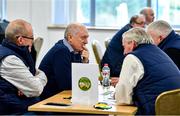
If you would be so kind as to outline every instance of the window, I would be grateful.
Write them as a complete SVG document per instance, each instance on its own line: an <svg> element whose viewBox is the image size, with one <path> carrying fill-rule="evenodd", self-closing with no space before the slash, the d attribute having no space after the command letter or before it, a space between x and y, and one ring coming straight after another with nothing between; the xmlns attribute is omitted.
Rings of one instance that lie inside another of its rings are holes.
<svg viewBox="0 0 180 116"><path fill-rule="evenodd" d="M0 19L5 19L5 12L6 8L5 10L6 3L5 5L6 1L4 0L0 0Z"/></svg>
<svg viewBox="0 0 180 116"><path fill-rule="evenodd" d="M77 21L83 23L87 25L92 25L91 22L92 24L91 17L92 15L91 12L92 7L91 9L91 4L93 0L79 0L77 4Z"/></svg>
<svg viewBox="0 0 180 116"><path fill-rule="evenodd" d="M153 6L154 9L156 9L156 15L157 19L161 19L164 20L168 22L175 27L180 27L180 19L179 21L180 17L180 0L156 0L157 1L152 1L152 4L155 4L151 6Z"/></svg>
<svg viewBox="0 0 180 116"><path fill-rule="evenodd" d="M172 25L178 27L178 24L180 28L180 23L179 19L180 15L180 0L54 0L56 5L55 10L54 8L55 14L56 19L55 17L54 23L64 24L68 24L70 22L77 21L83 23L87 25L96 26L104 26L119 27L123 26L128 23L131 17L132 16L139 13L139 12L143 7L150 6L154 9L156 19L162 19L167 21ZM62 10L57 10L58 8ZM55 21L58 19L60 21ZM68 12L70 11L71 13Z"/></svg>
<svg viewBox="0 0 180 116"><path fill-rule="evenodd" d="M98 26L122 26L128 23L131 16L136 15L134 14L139 14L139 12L143 7L147 6L147 0L96 0L95 4L96 8L95 13L95 25Z"/></svg>

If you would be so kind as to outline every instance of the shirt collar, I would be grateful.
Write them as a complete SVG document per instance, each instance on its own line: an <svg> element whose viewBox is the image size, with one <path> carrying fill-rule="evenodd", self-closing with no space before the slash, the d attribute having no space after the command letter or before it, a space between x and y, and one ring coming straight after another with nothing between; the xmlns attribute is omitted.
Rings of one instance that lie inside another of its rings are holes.
<svg viewBox="0 0 180 116"><path fill-rule="evenodd" d="M66 39L63 39L63 41L64 45L68 48L70 52L74 52L74 50L71 45L70 45Z"/></svg>

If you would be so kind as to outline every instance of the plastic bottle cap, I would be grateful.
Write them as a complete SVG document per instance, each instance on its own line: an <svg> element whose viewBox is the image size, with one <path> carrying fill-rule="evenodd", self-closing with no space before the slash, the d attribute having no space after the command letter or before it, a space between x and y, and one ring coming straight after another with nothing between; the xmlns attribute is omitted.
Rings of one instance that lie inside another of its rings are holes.
<svg viewBox="0 0 180 116"><path fill-rule="evenodd" d="M104 66L108 66L107 62L106 64L105 62Z"/></svg>

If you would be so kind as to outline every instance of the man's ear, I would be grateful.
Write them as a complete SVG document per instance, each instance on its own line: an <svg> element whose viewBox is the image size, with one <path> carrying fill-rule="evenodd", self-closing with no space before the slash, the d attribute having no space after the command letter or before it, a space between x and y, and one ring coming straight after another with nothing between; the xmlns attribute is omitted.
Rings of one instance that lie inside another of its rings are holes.
<svg viewBox="0 0 180 116"><path fill-rule="evenodd" d="M132 43L133 41L133 51L137 46L137 44L133 39Z"/></svg>
<svg viewBox="0 0 180 116"><path fill-rule="evenodd" d="M72 39L72 36L69 34L67 37L67 41L71 43Z"/></svg>
<svg viewBox="0 0 180 116"><path fill-rule="evenodd" d="M162 35L160 35L159 38L160 38L160 42L164 40L165 37Z"/></svg>
<svg viewBox="0 0 180 116"><path fill-rule="evenodd" d="M134 27L135 25L135 23L132 23L131 26Z"/></svg>
<svg viewBox="0 0 180 116"><path fill-rule="evenodd" d="M17 43L18 45L22 45L24 40L23 39L22 37L18 37L17 39Z"/></svg>

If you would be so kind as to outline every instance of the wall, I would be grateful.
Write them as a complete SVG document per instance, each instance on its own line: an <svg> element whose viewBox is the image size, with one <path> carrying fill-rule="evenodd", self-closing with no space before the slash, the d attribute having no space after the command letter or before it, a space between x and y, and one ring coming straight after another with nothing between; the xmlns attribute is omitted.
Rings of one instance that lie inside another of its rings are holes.
<svg viewBox="0 0 180 116"><path fill-rule="evenodd" d="M37 62L38 65L39 63L42 58L42 57L46 52L48 50L49 44L48 44L50 40L49 41L48 32L47 26L51 23L51 0L7 0L7 20L12 21L10 20L19 19L23 19L31 23L33 27L34 31L34 36L35 38L39 36L43 38L44 39L44 43L42 47L42 49L40 53L40 57L38 57Z"/></svg>
<svg viewBox="0 0 180 116"><path fill-rule="evenodd" d="M44 42L39 56L37 60L37 66L38 66L41 60L46 53L58 40L63 38L64 29L50 29L46 28L51 24L51 9L52 3L51 5L51 0L7 0L7 20L11 21L12 20L21 18L31 23L33 27L34 31L34 35L35 37L39 36L43 38L44 40ZM104 49L104 40L108 37L112 37L117 30L112 30L94 29L90 29L89 32L90 37L89 38L89 42L88 47L90 51L90 62L95 62L94 55L91 48L91 43L93 39L96 39L100 41L102 45L103 51Z"/></svg>

